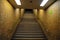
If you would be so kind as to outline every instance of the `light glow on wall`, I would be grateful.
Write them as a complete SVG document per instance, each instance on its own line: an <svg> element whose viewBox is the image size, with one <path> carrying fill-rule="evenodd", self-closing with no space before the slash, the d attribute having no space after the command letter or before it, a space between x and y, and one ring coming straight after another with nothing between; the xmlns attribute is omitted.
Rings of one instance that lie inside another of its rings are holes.
<svg viewBox="0 0 60 40"><path fill-rule="evenodd" d="M15 0L15 1L17 5L21 5L21 1L19 0Z"/></svg>
<svg viewBox="0 0 60 40"><path fill-rule="evenodd" d="M41 4L40 5L40 6L44 6L48 1L49 0L43 0Z"/></svg>

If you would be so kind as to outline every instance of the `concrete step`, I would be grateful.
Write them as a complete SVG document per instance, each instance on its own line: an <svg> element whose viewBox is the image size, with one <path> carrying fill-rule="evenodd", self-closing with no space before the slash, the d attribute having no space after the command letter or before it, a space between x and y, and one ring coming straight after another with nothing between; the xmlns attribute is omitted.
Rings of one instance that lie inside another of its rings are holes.
<svg viewBox="0 0 60 40"><path fill-rule="evenodd" d="M28 34L33 35L37 35L35 34L40 35L44 35L44 33L17 33L14 35L23 35L21 34L30 35Z"/></svg>
<svg viewBox="0 0 60 40"><path fill-rule="evenodd" d="M39 32L39 30L31 29L32 30L28 29L30 30L26 29L27 30L23 29L19 29L15 32L18 33L42 33L44 32L40 30Z"/></svg>
<svg viewBox="0 0 60 40"><path fill-rule="evenodd" d="M45 38L14 38L11 40L48 40Z"/></svg>
<svg viewBox="0 0 60 40"><path fill-rule="evenodd" d="M14 35L14 38L45 38L45 36L43 35L27 35L29 34L25 35L23 34L21 35Z"/></svg>

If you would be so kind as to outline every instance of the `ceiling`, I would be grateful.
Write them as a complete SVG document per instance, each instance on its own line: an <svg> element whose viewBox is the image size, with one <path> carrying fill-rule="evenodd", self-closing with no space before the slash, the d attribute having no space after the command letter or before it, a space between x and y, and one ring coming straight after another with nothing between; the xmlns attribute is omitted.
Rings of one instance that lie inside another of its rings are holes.
<svg viewBox="0 0 60 40"><path fill-rule="evenodd" d="M44 7L40 7L40 5L42 1L43 0L21 0L21 4L23 5L18 6L15 2L14 0L8 0L9 2L14 8L18 7L19 8L30 9L39 8L37 9L42 8L46 8L54 2L57 0L49 0L45 6Z"/></svg>

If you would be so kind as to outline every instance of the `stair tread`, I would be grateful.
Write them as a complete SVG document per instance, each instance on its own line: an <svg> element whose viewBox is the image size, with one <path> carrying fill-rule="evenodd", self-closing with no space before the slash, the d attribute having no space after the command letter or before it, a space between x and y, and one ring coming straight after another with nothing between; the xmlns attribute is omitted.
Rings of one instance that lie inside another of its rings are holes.
<svg viewBox="0 0 60 40"><path fill-rule="evenodd" d="M39 34L44 34L42 33L15 33L18 34L34 34L32 35Z"/></svg>
<svg viewBox="0 0 60 40"><path fill-rule="evenodd" d="M15 39L47 39L45 38L12 38Z"/></svg>
<svg viewBox="0 0 60 40"><path fill-rule="evenodd" d="M43 35L14 35L14 38L45 38L45 36Z"/></svg>
<svg viewBox="0 0 60 40"><path fill-rule="evenodd" d="M32 35L26 34L28 35L25 34L21 34L23 35L13 35L16 36L20 36L31 37L29 36L34 37L41 37L45 35L34 35L30 34Z"/></svg>

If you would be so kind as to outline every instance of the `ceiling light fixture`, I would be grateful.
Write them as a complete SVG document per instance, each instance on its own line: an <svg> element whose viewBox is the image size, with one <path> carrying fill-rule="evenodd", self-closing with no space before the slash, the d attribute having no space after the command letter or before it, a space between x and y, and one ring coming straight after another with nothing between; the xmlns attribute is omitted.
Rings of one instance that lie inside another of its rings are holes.
<svg viewBox="0 0 60 40"><path fill-rule="evenodd" d="M15 0L15 1L17 5L21 5L21 1L19 0Z"/></svg>
<svg viewBox="0 0 60 40"><path fill-rule="evenodd" d="M44 6L48 1L49 0L43 0L41 4L40 5L40 6Z"/></svg>

